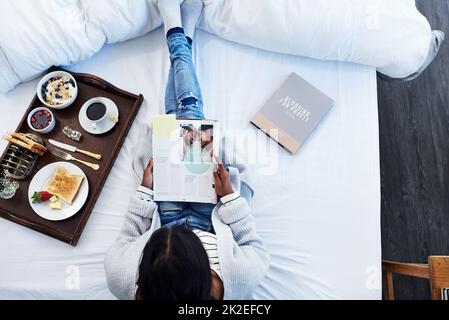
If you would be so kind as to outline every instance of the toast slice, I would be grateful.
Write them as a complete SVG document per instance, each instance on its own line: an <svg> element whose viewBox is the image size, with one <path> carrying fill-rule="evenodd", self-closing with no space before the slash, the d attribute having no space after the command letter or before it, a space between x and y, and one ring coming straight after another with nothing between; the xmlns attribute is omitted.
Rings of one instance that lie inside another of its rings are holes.
<svg viewBox="0 0 449 320"><path fill-rule="evenodd" d="M10 136L4 136L3 139L15 145L19 146L28 150L34 153L40 155L38 156L43 156L45 152L32 146L26 143L21 140L19 140Z"/></svg>
<svg viewBox="0 0 449 320"><path fill-rule="evenodd" d="M78 192L83 181L84 177L83 175L71 175L68 170L62 167L57 167L47 187L46 191L56 196L68 204L72 204L74 199Z"/></svg>
<svg viewBox="0 0 449 320"><path fill-rule="evenodd" d="M15 139L20 140L24 142L33 148L38 149L36 150L41 150L42 152L46 152L47 150L47 148L28 137L27 135L22 133L18 133L14 132L15 133L8 133L8 135Z"/></svg>

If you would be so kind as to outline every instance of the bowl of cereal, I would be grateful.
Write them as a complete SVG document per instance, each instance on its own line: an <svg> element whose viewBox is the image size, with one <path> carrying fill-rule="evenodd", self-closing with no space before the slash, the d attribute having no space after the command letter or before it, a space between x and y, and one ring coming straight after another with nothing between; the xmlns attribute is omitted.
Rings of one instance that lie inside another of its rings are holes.
<svg viewBox="0 0 449 320"><path fill-rule="evenodd" d="M48 74L43 77L40 81L37 88L37 95L40 101L46 106L50 108L57 109L63 109L69 107L75 100L77 96L78 92L78 88L77 83L73 76L67 72L61 71L56 71Z"/></svg>

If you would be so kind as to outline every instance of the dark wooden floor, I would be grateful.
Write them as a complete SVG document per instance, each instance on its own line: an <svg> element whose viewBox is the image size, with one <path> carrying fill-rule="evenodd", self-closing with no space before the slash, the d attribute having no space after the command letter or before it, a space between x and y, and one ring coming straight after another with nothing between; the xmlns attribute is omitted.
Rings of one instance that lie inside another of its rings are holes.
<svg viewBox="0 0 449 320"><path fill-rule="evenodd" d="M449 71L449 0L417 0L418 9L428 18L433 29L439 29L446 33L446 40L437 58L428 70L418 79L409 83L394 83L378 80L382 192L382 240L383 258L403 262L426 262L429 255L449 255ZM430 295L427 281L398 277L394 279L398 299L428 299Z"/></svg>

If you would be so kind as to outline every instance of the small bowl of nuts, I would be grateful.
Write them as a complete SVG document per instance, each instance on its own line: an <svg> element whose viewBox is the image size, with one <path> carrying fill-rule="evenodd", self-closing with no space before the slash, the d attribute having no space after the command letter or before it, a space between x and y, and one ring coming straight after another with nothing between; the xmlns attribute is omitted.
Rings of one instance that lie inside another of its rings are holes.
<svg viewBox="0 0 449 320"><path fill-rule="evenodd" d="M73 104L78 94L78 87L75 78L69 73L62 71L55 71L44 76L40 81L37 87L37 95L40 101L47 107L55 109L63 109L68 107Z"/></svg>

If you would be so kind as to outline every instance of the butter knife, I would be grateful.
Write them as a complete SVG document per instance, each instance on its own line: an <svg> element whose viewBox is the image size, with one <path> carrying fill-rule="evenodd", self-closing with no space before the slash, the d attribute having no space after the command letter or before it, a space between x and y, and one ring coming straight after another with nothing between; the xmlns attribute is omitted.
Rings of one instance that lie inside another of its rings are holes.
<svg viewBox="0 0 449 320"><path fill-rule="evenodd" d="M81 153L97 160L101 160L102 156L98 154L93 153L88 151L83 150L73 146L60 142L50 139L49 138L49 143L57 147L65 150L71 152L76 152Z"/></svg>

